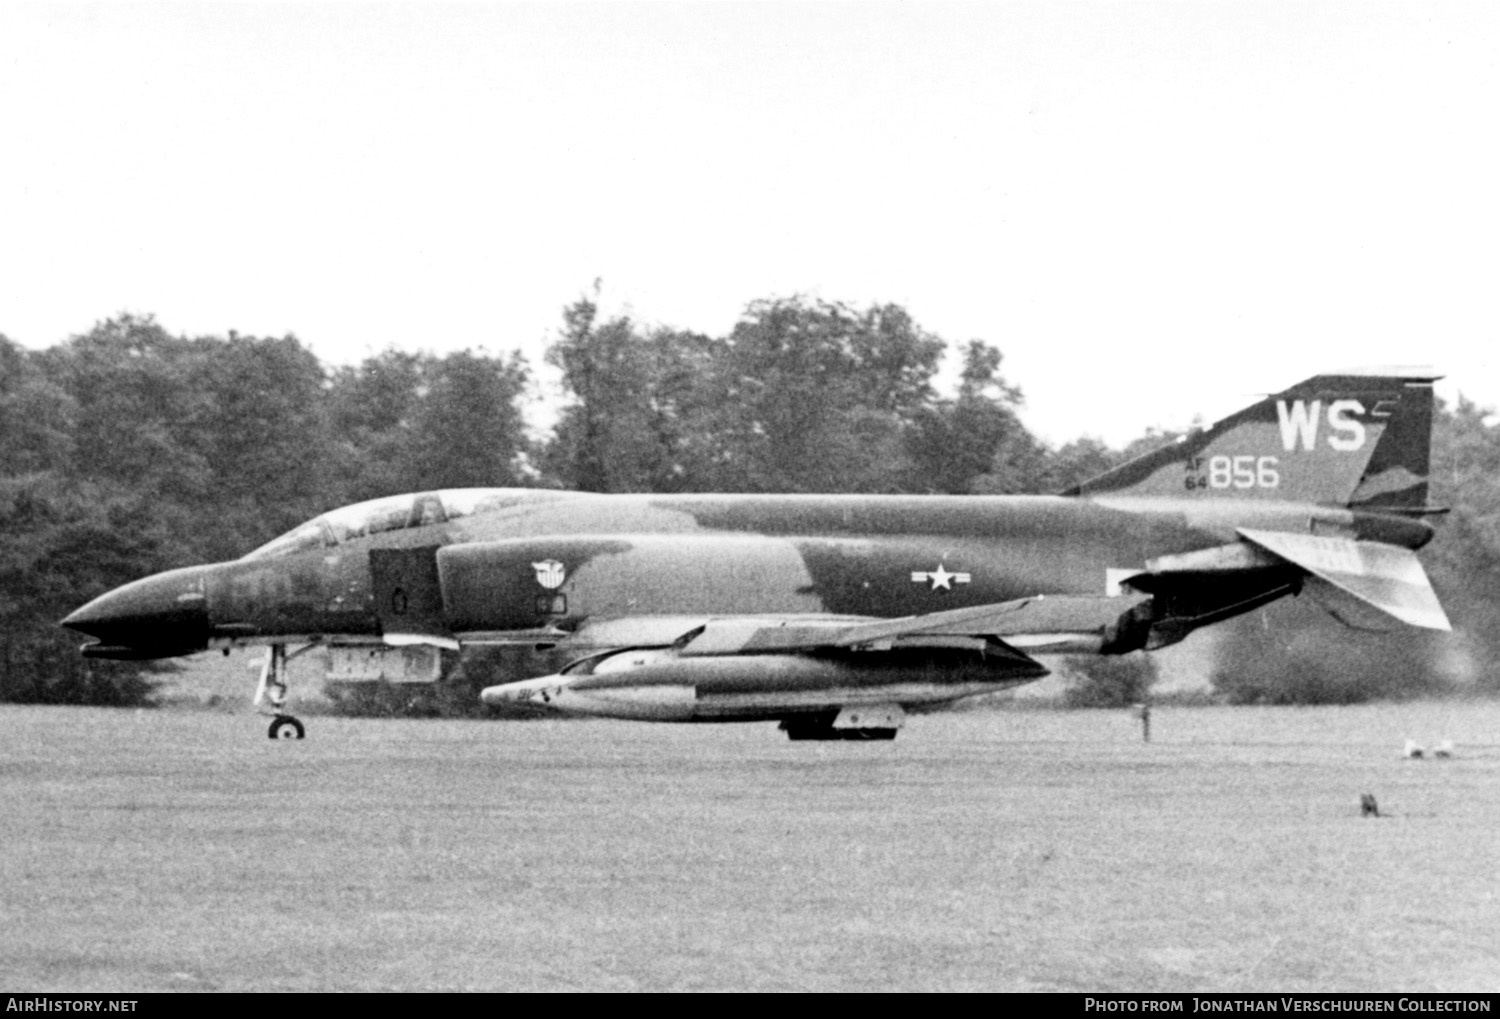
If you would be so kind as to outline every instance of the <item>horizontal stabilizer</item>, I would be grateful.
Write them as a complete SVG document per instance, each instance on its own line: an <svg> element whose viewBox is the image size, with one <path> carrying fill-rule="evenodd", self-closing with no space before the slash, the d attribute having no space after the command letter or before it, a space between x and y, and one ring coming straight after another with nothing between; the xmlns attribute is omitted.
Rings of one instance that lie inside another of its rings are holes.
<svg viewBox="0 0 1500 1019"><path fill-rule="evenodd" d="M1294 533L1242 529L1238 532L1243 538L1310 573L1318 581L1309 587L1342 620L1367 629L1368 606L1415 627L1447 631L1452 628L1416 554L1409 549L1382 543ZM1331 590L1318 588L1326 584Z"/></svg>

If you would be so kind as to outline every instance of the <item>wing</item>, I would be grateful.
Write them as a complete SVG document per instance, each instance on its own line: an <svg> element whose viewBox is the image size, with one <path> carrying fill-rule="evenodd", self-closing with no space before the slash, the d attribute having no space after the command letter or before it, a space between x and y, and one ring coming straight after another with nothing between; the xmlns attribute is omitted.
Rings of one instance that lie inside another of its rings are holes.
<svg viewBox="0 0 1500 1019"><path fill-rule="evenodd" d="M1150 624L1151 598L1135 594L1111 598L1041 597L893 619L806 616L709 618L682 632L668 645L636 639L663 636L660 618L618 619L584 627L557 647L583 649L608 636L615 646L577 659L554 675L488 687L481 695L491 705L524 704L567 712L653 720L718 720L811 719L808 738L828 738L828 732L869 727L872 709L884 720L875 729L893 733L904 711L934 706L1032 681L1050 671L1027 652L1126 650L1144 645Z"/></svg>
<svg viewBox="0 0 1500 1019"><path fill-rule="evenodd" d="M681 647L683 657L780 652L803 652L831 649L889 650L898 647L917 647L951 638L967 638L1002 645L1021 658L1028 657L1023 651L1059 653L1108 652L1121 650L1149 624L1150 598L1142 594L1112 597L1037 596L1013 601L891 619L792 617L767 619L736 617L710 620Z"/></svg>

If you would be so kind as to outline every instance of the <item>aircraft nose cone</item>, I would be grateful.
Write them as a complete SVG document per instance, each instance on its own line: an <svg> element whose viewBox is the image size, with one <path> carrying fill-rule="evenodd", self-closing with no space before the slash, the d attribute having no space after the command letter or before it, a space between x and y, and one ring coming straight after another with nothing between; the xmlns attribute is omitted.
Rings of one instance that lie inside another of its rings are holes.
<svg viewBox="0 0 1500 1019"><path fill-rule="evenodd" d="M156 648L186 649L206 646L208 631L204 568L192 567L153 575L112 590L92 600L61 620L61 625L97 638L102 644L139 649Z"/></svg>

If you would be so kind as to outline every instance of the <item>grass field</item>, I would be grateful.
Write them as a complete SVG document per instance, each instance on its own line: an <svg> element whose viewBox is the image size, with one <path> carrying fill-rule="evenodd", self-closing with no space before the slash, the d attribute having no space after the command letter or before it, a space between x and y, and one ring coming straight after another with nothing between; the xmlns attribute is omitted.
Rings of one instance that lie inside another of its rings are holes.
<svg viewBox="0 0 1500 1019"><path fill-rule="evenodd" d="M621 722L422 722L312 718L305 742L269 742L258 719L242 712L0 708L0 991L583 989L1500 991L1500 705L1447 703L1328 709L1159 708L1149 746L1128 713L1009 710L915 717L894 744L789 743L771 726L659 726ZM1402 760L1405 738L1458 744L1452 760ZM1386 818L1361 818L1360 793L1375 793Z"/></svg>

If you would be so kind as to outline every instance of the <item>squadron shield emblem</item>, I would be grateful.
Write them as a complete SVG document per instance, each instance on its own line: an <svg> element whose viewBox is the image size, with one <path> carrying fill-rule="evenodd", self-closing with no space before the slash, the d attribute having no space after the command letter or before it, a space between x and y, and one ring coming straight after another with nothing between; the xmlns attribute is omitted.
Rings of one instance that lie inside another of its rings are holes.
<svg viewBox="0 0 1500 1019"><path fill-rule="evenodd" d="M555 590L562 585L566 577L564 563L551 559L540 562L531 563L536 572L536 579L539 585L548 590Z"/></svg>

